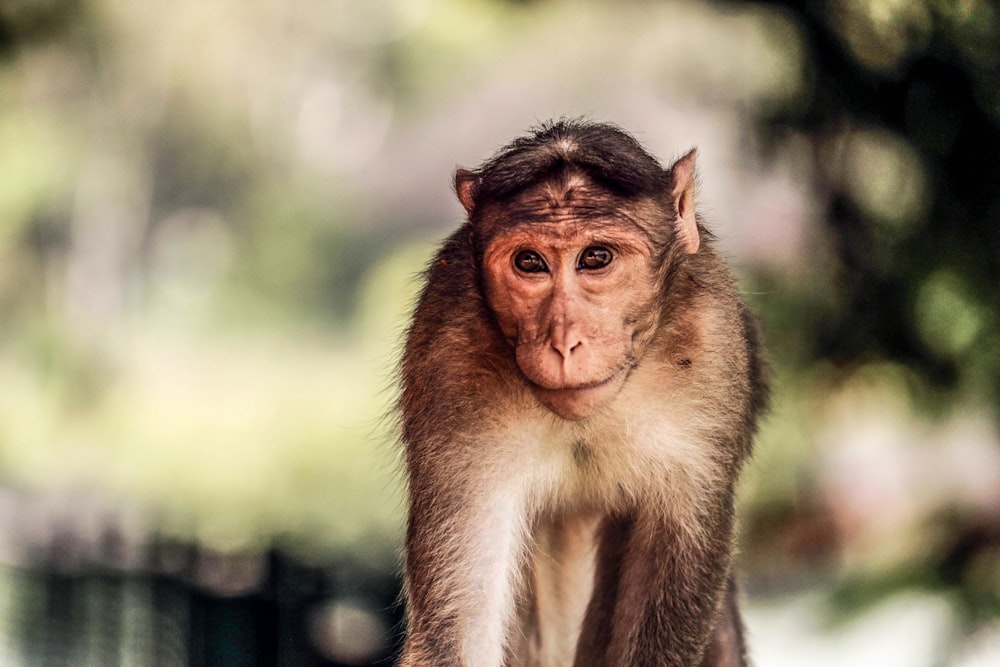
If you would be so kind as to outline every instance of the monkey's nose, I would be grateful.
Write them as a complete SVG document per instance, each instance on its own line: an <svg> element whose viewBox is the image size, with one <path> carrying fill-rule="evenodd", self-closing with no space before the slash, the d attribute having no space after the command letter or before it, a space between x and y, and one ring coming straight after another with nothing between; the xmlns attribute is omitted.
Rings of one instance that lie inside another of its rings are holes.
<svg viewBox="0 0 1000 667"><path fill-rule="evenodd" d="M579 362L579 354L583 345L583 338L578 327L564 316L553 318L549 330L549 346L558 354L561 371L564 375L571 370L571 362Z"/></svg>
<svg viewBox="0 0 1000 667"><path fill-rule="evenodd" d="M583 343L576 337L567 336L560 339L553 340L551 343L552 348L559 354L562 359L564 364L568 362L572 354L579 349Z"/></svg>

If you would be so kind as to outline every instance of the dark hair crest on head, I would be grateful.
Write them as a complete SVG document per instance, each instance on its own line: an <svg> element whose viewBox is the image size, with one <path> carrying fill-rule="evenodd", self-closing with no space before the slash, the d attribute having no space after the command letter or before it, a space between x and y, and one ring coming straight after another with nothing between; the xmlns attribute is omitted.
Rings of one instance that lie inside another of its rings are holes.
<svg viewBox="0 0 1000 667"><path fill-rule="evenodd" d="M475 178L474 197L477 208L489 202L502 202L539 183L574 171L584 174L596 184L621 197L662 196L670 182L669 172L630 135L612 124L588 122L580 119L560 119L543 123L526 135L514 140L502 148L492 157L470 173Z"/></svg>

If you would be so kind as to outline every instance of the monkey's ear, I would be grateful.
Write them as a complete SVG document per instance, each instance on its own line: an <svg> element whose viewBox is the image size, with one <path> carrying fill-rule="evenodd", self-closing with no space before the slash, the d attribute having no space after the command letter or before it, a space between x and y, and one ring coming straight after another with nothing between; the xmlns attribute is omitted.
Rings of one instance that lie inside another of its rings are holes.
<svg viewBox="0 0 1000 667"><path fill-rule="evenodd" d="M675 162L670 171L672 181L670 199L676 219L675 223L678 239L684 251L689 254L697 253L700 245L700 240L695 211L695 163L698 149L694 148Z"/></svg>
<svg viewBox="0 0 1000 667"><path fill-rule="evenodd" d="M472 172L468 170L459 168L455 174L455 188L457 196L470 217L475 207L475 201L476 189L478 185L478 177Z"/></svg>

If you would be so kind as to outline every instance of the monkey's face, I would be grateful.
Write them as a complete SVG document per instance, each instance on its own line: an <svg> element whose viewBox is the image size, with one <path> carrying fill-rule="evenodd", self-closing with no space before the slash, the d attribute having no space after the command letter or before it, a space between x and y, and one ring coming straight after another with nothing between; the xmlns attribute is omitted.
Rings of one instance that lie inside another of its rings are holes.
<svg viewBox="0 0 1000 667"><path fill-rule="evenodd" d="M656 309L651 306L657 292L657 278L647 237L618 213L614 219L582 218L570 211L565 215L552 215L507 227L488 242L484 254L484 278L487 298L503 334L515 349L516 362L538 400L557 415L570 420L580 420L618 394L653 328Z"/></svg>

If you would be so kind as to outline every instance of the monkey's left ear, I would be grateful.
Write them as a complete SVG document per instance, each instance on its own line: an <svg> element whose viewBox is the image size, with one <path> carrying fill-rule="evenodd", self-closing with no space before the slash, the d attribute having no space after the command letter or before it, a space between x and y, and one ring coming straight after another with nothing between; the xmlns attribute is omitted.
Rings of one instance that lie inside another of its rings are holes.
<svg viewBox="0 0 1000 667"><path fill-rule="evenodd" d="M697 149L695 147L675 162L670 171L672 181L670 199L676 219L675 223L678 239L684 251L689 254L697 253L700 245L700 238L696 221L695 206L695 164Z"/></svg>
<svg viewBox="0 0 1000 667"><path fill-rule="evenodd" d="M478 184L478 177L472 172L461 168L456 170L455 177L455 188L457 196L470 217L475 207L475 191Z"/></svg>

